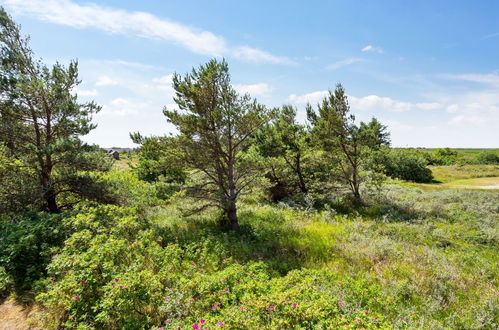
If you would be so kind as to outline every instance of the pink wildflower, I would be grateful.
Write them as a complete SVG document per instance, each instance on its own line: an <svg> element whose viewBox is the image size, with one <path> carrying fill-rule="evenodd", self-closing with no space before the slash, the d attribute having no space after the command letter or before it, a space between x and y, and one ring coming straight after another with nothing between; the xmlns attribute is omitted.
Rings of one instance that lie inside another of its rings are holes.
<svg viewBox="0 0 499 330"><path fill-rule="evenodd" d="M349 326L349 324L347 323L345 323L344 326Z"/></svg>
<svg viewBox="0 0 499 330"><path fill-rule="evenodd" d="M240 310L243 311L245 310L244 307L240 307Z"/></svg>
<svg viewBox="0 0 499 330"><path fill-rule="evenodd" d="M204 319L200 319L199 321L201 324L205 323L205 320Z"/></svg>
<svg viewBox="0 0 499 330"><path fill-rule="evenodd" d="M87 284L87 281L86 280L82 280L81 284L82 283L83 284Z"/></svg>
<svg viewBox="0 0 499 330"><path fill-rule="evenodd" d="M55 281L55 276L52 276L51 279L53 281Z"/></svg>
<svg viewBox="0 0 499 330"><path fill-rule="evenodd" d="M373 302L378 302L378 299L376 298L372 299L375 301Z"/></svg>
<svg viewBox="0 0 499 330"><path fill-rule="evenodd" d="M368 311L364 311L364 314L367 315L370 313Z"/></svg>
<svg viewBox="0 0 499 330"><path fill-rule="evenodd" d="M214 305L213 306L214 311L215 310L219 308L219 306L220 305L216 304Z"/></svg>
<svg viewBox="0 0 499 330"><path fill-rule="evenodd" d="M291 301L289 297L288 299L287 297L286 302L290 302Z"/></svg>
<svg viewBox="0 0 499 330"><path fill-rule="evenodd" d="M270 310L275 310L275 306L271 305L267 308Z"/></svg>
<svg viewBox="0 0 499 330"><path fill-rule="evenodd" d="M196 267L196 264L194 263L191 264L192 267Z"/></svg>
<svg viewBox="0 0 499 330"><path fill-rule="evenodd" d="M164 302L169 302L169 298L164 298Z"/></svg>
<svg viewBox="0 0 499 330"><path fill-rule="evenodd" d="M70 258L70 261L73 262L75 261L75 258Z"/></svg>
<svg viewBox="0 0 499 330"><path fill-rule="evenodd" d="M199 329L199 325L196 323L192 325L192 328L195 329Z"/></svg>
<svg viewBox="0 0 499 330"><path fill-rule="evenodd" d="M226 280L221 280L221 283L226 283Z"/></svg>
<svg viewBox="0 0 499 330"><path fill-rule="evenodd" d="M360 319L358 319L354 320L358 323L360 323Z"/></svg>
<svg viewBox="0 0 499 330"><path fill-rule="evenodd" d="M342 299L339 299L338 302L339 307L343 307L344 303Z"/></svg>
<svg viewBox="0 0 499 330"><path fill-rule="evenodd" d="M217 321L217 326L222 326L223 324L223 322L219 321L218 323Z"/></svg>
<svg viewBox="0 0 499 330"><path fill-rule="evenodd" d="M124 289L124 287L125 286L121 285L120 284L119 289Z"/></svg>
<svg viewBox="0 0 499 330"><path fill-rule="evenodd" d="M225 292L229 292L229 288L227 288L226 287Z"/></svg>
<svg viewBox="0 0 499 330"><path fill-rule="evenodd" d="M120 280L117 278L115 278L114 281L117 282Z"/></svg>
<svg viewBox="0 0 499 330"><path fill-rule="evenodd" d="M80 296L74 296L74 300L79 300L80 298Z"/></svg>
<svg viewBox="0 0 499 330"><path fill-rule="evenodd" d="M373 320L375 321L373 322L378 322L379 320L378 316L377 318L376 316Z"/></svg>
<svg viewBox="0 0 499 330"><path fill-rule="evenodd" d="M297 303L293 303L292 305L294 309L295 308L297 307Z"/></svg>

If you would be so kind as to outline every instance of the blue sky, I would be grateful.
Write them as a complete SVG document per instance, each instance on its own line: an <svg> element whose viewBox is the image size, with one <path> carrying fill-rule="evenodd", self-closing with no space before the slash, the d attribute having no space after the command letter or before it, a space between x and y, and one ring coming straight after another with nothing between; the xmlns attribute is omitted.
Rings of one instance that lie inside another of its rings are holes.
<svg viewBox="0 0 499 330"><path fill-rule="evenodd" d="M300 117L304 119L304 107L307 102L315 103L340 81L348 93L352 111L359 120L369 120L373 115L389 126L393 146L432 147L499 147L499 1L489 1L215 1L97 1L55 0L1 0L0 2L21 26L23 33L31 35L32 49L47 62L79 60L81 84L77 92L82 100L94 99L104 109L93 118L99 127L83 139L105 147L133 145L128 136L129 132L138 131L147 135L162 135L173 131L162 114L162 106L175 107L172 99L171 76L173 72L184 73L214 57L225 57L230 65L233 85L241 92L247 92L269 107L293 103L299 110Z"/></svg>

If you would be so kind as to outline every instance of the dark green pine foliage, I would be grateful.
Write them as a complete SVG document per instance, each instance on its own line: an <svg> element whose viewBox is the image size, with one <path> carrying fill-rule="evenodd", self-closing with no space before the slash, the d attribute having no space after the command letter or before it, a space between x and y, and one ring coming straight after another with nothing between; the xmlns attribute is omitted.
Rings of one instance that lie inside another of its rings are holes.
<svg viewBox="0 0 499 330"><path fill-rule="evenodd" d="M276 120L264 126L258 133L255 140L258 151L264 157L267 170L266 175L273 185L270 190L270 196L273 201L277 201L291 196L298 192L304 194L309 193L310 167L308 163L312 151L309 141L309 135L305 126L297 122L297 109L290 105L284 105L278 112Z"/></svg>

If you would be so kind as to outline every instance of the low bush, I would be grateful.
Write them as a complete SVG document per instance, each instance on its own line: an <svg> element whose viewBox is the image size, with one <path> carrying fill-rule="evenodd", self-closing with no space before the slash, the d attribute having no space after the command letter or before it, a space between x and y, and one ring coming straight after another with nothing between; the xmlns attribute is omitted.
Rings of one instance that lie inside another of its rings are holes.
<svg viewBox="0 0 499 330"><path fill-rule="evenodd" d="M136 216L135 210L110 206L102 206L80 214L67 221L74 231L61 252L54 257L48 268L47 291L39 295L39 301L50 309L50 326L70 328L143 328L174 326L190 328L215 327L240 328L244 327L273 328L279 327L328 328L349 324L365 327L387 327L385 313L390 309L387 298L383 298L379 288L363 280L342 277L328 270L294 270L282 278L262 261L250 261L242 263L233 259L223 245L209 239L203 241L183 244L165 241L151 230L147 222Z"/></svg>
<svg viewBox="0 0 499 330"><path fill-rule="evenodd" d="M61 216L57 215L51 215L44 213L33 213L16 219L15 220L9 219L0 220L0 231L2 234L0 241L0 291L10 291L14 290L18 292L32 289L38 279L46 276L46 267L51 260L51 256L62 244L64 240L68 235L68 230L61 222Z"/></svg>
<svg viewBox="0 0 499 330"><path fill-rule="evenodd" d="M499 164L499 154L496 153L492 151L483 151L479 153L477 157L477 162L480 164L491 164L489 165Z"/></svg>
<svg viewBox="0 0 499 330"><path fill-rule="evenodd" d="M391 177L414 182L423 183L431 182L433 178L431 170L427 166L427 161L421 153L412 150L392 149L385 155L383 164L384 166L385 174Z"/></svg>

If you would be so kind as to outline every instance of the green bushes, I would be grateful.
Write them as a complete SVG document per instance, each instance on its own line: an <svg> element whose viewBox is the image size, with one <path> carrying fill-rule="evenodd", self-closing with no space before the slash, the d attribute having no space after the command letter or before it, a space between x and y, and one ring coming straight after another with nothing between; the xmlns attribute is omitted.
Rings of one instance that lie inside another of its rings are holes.
<svg viewBox="0 0 499 330"><path fill-rule="evenodd" d="M375 327L387 326L384 314L389 308L379 289L366 281L345 278L326 270L295 270L281 278L264 263L251 261L244 263L234 260L226 248L215 240L207 239L202 241L183 244L167 242L151 230L147 221L137 217L134 209L106 206L91 209L66 221L74 232L66 241L64 249L51 260L46 281L47 290L39 295L39 299L50 311L51 327L62 326L66 328L133 328L175 326L191 328L194 324L209 326L223 325L230 328L253 327L268 328L298 326L306 328L335 327L347 323Z"/></svg>
<svg viewBox="0 0 499 330"><path fill-rule="evenodd" d="M2 234L0 241L0 291L5 291L13 290L17 291L30 290L35 284L38 279L46 275L46 266L51 261L51 256L58 248L62 243L68 234L67 230L61 223L61 216L42 213L35 213L19 218L14 221L5 219L0 221L0 231Z"/></svg>
<svg viewBox="0 0 499 330"><path fill-rule="evenodd" d="M427 161L422 154L414 150L392 149L383 156L382 164L384 167L385 174L391 177L409 181L412 181L422 183L431 182L433 178L431 170L427 166Z"/></svg>
<svg viewBox="0 0 499 330"><path fill-rule="evenodd" d="M491 164L491 165L495 164L499 164L499 154L496 153L492 151L483 151L479 153L477 157L477 160L479 164Z"/></svg>

